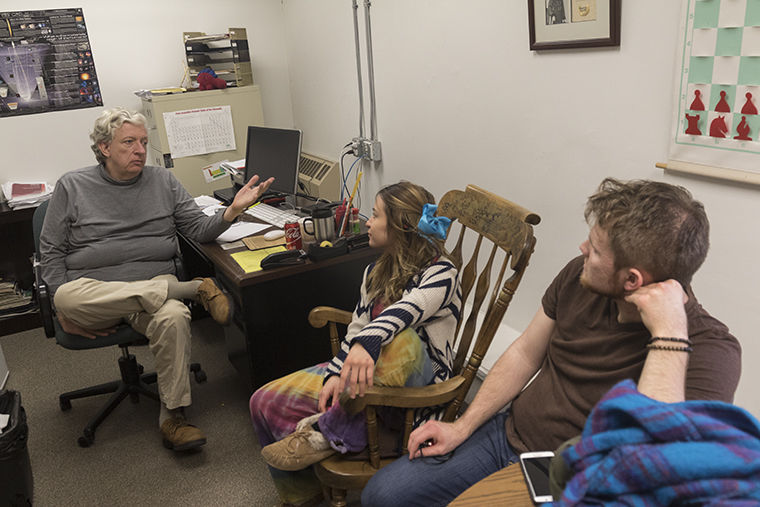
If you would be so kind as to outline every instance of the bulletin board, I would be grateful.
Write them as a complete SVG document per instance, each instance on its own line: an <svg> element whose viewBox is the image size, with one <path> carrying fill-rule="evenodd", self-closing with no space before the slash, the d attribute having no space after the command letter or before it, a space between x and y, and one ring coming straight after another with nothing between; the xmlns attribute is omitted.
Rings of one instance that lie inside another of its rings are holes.
<svg viewBox="0 0 760 507"><path fill-rule="evenodd" d="M684 0L676 75L676 97L669 160L664 168L760 185L760 63L760 0Z"/></svg>
<svg viewBox="0 0 760 507"><path fill-rule="evenodd" d="M0 117L102 106L103 104L83 12L80 8L0 12Z"/></svg>

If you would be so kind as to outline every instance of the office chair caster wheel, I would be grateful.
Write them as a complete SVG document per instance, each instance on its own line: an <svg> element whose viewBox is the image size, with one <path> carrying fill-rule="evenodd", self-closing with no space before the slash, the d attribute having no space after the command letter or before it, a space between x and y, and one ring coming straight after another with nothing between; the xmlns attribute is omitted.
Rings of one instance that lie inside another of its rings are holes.
<svg viewBox="0 0 760 507"><path fill-rule="evenodd" d="M193 372L196 382L199 383L205 382L207 380L207 376L205 372L201 369L201 365L198 363L192 363L190 366L190 371Z"/></svg>
<svg viewBox="0 0 760 507"><path fill-rule="evenodd" d="M94 443L94 434L91 430L85 429L82 436L78 440L78 445L83 448L87 448Z"/></svg>
<svg viewBox="0 0 760 507"><path fill-rule="evenodd" d="M71 409L72 407L70 400L66 399L59 398L59 404L61 411L67 411Z"/></svg>

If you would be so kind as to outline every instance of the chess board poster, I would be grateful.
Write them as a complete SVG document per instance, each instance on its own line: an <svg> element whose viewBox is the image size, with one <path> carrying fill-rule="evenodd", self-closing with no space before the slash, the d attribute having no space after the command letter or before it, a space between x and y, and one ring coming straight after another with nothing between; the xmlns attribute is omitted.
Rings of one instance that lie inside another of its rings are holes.
<svg viewBox="0 0 760 507"><path fill-rule="evenodd" d="M0 117L102 106L103 104L82 8L26 11L0 12Z"/></svg>
<svg viewBox="0 0 760 507"><path fill-rule="evenodd" d="M669 156L672 160L723 168L760 173L760 36L760 0L684 0L677 67L676 89L677 95L673 123L674 129Z"/></svg>

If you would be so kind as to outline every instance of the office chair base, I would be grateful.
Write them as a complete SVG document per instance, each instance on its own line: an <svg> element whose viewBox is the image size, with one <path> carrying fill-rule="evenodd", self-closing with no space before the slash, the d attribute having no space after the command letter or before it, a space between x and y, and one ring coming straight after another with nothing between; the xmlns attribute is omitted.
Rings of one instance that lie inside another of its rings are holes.
<svg viewBox="0 0 760 507"><path fill-rule="evenodd" d="M160 402L159 396L156 390L148 385L156 383L157 377L156 373L143 374L144 368L137 361L134 355L126 352L118 361L121 374L120 380L110 382L61 394L59 398L59 404L62 411L67 411L71 409L71 400L103 394L113 393L106 404L95 415L83 430L82 436L77 440L80 447L88 447L94 443L96 429L114 409L128 396L133 403L138 403L141 395L146 396ZM189 366L197 383L206 381L206 374L198 363L194 363Z"/></svg>

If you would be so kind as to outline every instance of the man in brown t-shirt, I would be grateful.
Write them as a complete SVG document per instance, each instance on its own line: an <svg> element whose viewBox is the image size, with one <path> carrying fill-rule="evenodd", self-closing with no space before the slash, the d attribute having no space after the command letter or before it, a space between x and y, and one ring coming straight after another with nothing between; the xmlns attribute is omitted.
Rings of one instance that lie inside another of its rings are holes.
<svg viewBox="0 0 760 507"><path fill-rule="evenodd" d="M579 434L592 407L618 381L629 378L639 382L639 391L660 401L676 402L688 399L732 401L740 374L741 347L725 326L702 309L688 284L704 260L709 246L709 224L702 205L683 188L652 181L623 182L607 178L587 203L585 217L591 228L588 239L579 246L583 255L570 261L547 289L540 308L520 337L497 360L467 411L454 423L429 422L413 432L409 440L410 458L401 458L378 472L363 490L362 505L445 505L473 483L516 461L520 452L556 449L563 441ZM500 410L511 402L509 411Z"/></svg>

